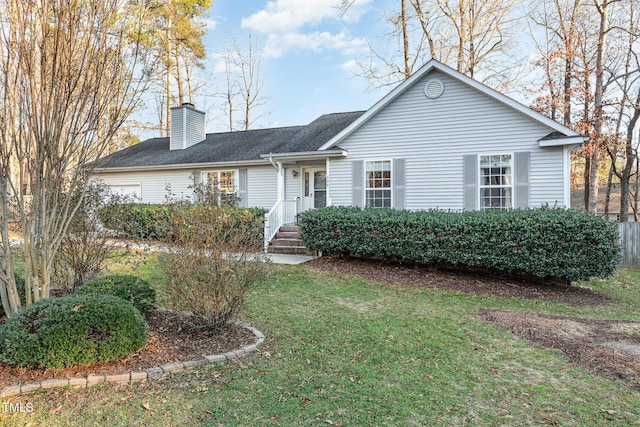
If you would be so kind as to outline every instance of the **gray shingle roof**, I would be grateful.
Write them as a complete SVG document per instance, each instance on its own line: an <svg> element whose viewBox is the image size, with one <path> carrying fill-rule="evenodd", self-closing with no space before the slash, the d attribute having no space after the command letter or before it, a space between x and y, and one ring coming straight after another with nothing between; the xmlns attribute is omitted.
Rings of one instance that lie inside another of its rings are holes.
<svg viewBox="0 0 640 427"><path fill-rule="evenodd" d="M364 111L356 112L325 114L306 126L298 126L207 134L204 141L182 150L169 150L169 138L152 138L98 160L96 167L102 169L136 167L147 167L184 164L237 162L261 160L260 155L272 153L290 153L315 151L364 113Z"/></svg>

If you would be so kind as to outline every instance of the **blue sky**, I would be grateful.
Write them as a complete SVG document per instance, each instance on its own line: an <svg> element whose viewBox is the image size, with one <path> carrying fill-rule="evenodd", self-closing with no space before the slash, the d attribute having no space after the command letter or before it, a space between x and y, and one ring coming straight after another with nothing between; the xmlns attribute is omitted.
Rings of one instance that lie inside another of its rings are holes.
<svg viewBox="0 0 640 427"><path fill-rule="evenodd" d="M385 25L380 19L381 14L397 2L390 0L357 0L345 15L338 10L339 0L215 0L207 18L208 32L204 39L207 50L206 85L200 92L207 96L206 106L195 105L208 111L209 116L207 132L226 130L220 110L216 110L210 96L223 86L224 75L216 72L220 67L219 53L223 51L225 39L231 34L240 42L245 42L250 31L262 48L261 78L263 95L268 98L260 112L268 112L253 127L270 127L306 124L322 114L367 109L383 95L384 91L370 92L366 79L355 76L356 60L366 58L369 50L368 45L384 42Z"/></svg>

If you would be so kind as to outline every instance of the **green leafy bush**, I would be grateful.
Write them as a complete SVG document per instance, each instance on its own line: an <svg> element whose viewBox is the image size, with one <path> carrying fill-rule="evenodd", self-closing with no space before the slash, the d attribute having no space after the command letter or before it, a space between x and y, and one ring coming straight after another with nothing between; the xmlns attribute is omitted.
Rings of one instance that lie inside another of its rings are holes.
<svg viewBox="0 0 640 427"><path fill-rule="evenodd" d="M219 207L206 205L191 204L186 202L181 202L170 205L148 204L125 204L110 206L100 210L99 217L104 226L114 231L123 237L133 239L172 241L174 237L171 233L171 216L180 211L187 211L203 207L215 209L220 209L226 213L224 220L228 226L235 227L239 226L257 236L263 236L263 223L266 210L258 208Z"/></svg>
<svg viewBox="0 0 640 427"><path fill-rule="evenodd" d="M126 238L137 239L156 239L163 240L166 235L167 226L169 219L169 209L166 205L151 204L125 203L123 204L108 206L99 210L99 216L100 220L105 227L112 230Z"/></svg>
<svg viewBox="0 0 640 427"><path fill-rule="evenodd" d="M42 367L55 369L120 359L134 352L146 344L147 323L138 310L129 302L113 296L93 293L86 293L42 300L20 311L0 329L0 358L6 363L23 367Z"/></svg>
<svg viewBox="0 0 640 427"><path fill-rule="evenodd" d="M76 293L80 294L90 292L112 295L123 299L132 303L141 312L145 312L155 307L156 299L156 293L149 282L145 280L132 275L110 275L99 277L88 282L79 288Z"/></svg>
<svg viewBox="0 0 640 427"><path fill-rule="evenodd" d="M616 225L606 219L584 211L549 208L501 211L497 210L464 212L426 211L413 212L388 209L364 209L349 207L330 207L303 212L299 222L301 237L309 247L330 254L348 254L369 257L378 256L396 260L405 260L422 263L497 270L520 275L531 275L546 278L558 278L570 281L599 277L606 278L614 273L621 260L621 250L618 244L618 231Z"/></svg>

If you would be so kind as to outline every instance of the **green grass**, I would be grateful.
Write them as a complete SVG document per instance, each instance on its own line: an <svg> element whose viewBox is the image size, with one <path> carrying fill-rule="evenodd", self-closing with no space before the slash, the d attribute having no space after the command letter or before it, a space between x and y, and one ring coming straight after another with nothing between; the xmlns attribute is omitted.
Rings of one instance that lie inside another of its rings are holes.
<svg viewBox="0 0 640 427"><path fill-rule="evenodd" d="M311 273L303 266L278 268L275 275L252 291L241 320L249 321L268 336L262 350L247 357L178 375L165 381L129 386L104 386L83 390L57 390L10 398L3 402L33 404L34 412L18 414L0 413L0 425L95 426L182 426L377 425L404 426L467 425L516 426L561 425L565 426L640 425L640 394L617 381L607 380L570 363L560 352L540 348L479 320L474 313L481 308L497 308L599 318L640 319L640 271L623 270L612 280L580 283L615 297L615 303L605 306L576 308L549 302L501 299L445 291L392 286L328 274ZM153 254L113 267L120 271L134 272L157 283L163 283Z"/></svg>

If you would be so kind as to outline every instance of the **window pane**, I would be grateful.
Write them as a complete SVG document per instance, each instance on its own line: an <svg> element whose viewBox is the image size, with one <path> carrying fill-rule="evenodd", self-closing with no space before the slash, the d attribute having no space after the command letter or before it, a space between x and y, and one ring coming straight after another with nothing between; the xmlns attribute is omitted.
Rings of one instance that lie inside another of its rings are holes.
<svg viewBox="0 0 640 427"><path fill-rule="evenodd" d="M235 171L224 171L220 173L220 177L219 190L222 192L226 192L228 193L236 191L235 184Z"/></svg>
<svg viewBox="0 0 640 427"><path fill-rule="evenodd" d="M366 195L366 206L369 207L383 208L384 207L391 207L391 190L367 190Z"/></svg>
<svg viewBox="0 0 640 427"><path fill-rule="evenodd" d="M379 208L391 206L391 190L392 186L391 177L391 162L386 160L381 161L367 161L365 169L366 177L365 181L366 199L366 206Z"/></svg>
<svg viewBox="0 0 640 427"><path fill-rule="evenodd" d="M326 172L324 171L317 171L315 172L314 173L314 190L322 190L326 189Z"/></svg>
<svg viewBox="0 0 640 427"><path fill-rule="evenodd" d="M207 180L210 185L214 188L217 188L219 183L218 176L218 172L208 172L207 175Z"/></svg>
<svg viewBox="0 0 640 427"><path fill-rule="evenodd" d="M489 156L480 156L480 205L481 209L488 209L492 208L503 209L507 209L512 207L512 162L511 155L491 155Z"/></svg>
<svg viewBox="0 0 640 427"><path fill-rule="evenodd" d="M310 195L310 174L308 171L304 173L304 196L307 197Z"/></svg>

